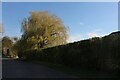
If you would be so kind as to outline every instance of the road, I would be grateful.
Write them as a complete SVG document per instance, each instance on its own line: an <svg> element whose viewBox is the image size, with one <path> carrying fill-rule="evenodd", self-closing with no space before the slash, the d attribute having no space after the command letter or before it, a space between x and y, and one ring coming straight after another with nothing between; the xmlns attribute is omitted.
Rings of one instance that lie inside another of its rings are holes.
<svg viewBox="0 0 120 80"><path fill-rule="evenodd" d="M77 78L79 77L68 74L62 73L64 72L57 71L53 69L49 68L46 66L39 64L31 62L20 61L6 58L5 57L2 61L2 78ZM87 74L89 75L85 74L81 74L80 73L79 78L82 78L81 80L85 80L85 79L84 78L88 78L86 79L87 80L90 78L94 78L94 79L96 78L97 79L101 78L107 80L105 79L113 80L117 78L117 77L112 75L106 74Z"/></svg>
<svg viewBox="0 0 120 80"><path fill-rule="evenodd" d="M2 62L2 78L77 78L74 76L72 76L59 71L57 71L55 70L42 65L30 62L20 61L9 59L4 59Z"/></svg>

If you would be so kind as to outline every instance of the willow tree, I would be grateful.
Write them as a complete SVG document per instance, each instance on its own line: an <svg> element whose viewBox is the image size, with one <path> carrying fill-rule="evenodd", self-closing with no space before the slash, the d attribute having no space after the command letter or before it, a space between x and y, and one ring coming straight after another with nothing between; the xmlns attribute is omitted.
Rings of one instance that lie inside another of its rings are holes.
<svg viewBox="0 0 120 80"><path fill-rule="evenodd" d="M59 45L65 44L68 36L67 31L67 29L61 20L61 19L56 16L45 11L46 12L30 12L30 16L29 17L24 19L22 23L22 31L23 33L22 38L26 43L27 47L30 49L36 49L49 47Z"/></svg>

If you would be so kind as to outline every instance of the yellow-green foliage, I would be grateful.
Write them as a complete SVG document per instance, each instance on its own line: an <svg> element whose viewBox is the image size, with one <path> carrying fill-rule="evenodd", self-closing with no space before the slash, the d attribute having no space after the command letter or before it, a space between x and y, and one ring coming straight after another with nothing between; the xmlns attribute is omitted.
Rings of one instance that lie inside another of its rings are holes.
<svg viewBox="0 0 120 80"><path fill-rule="evenodd" d="M62 21L56 16L45 11L46 12L31 12L29 17L23 20L22 24L22 28L23 34L21 40L22 40L26 41L24 43L25 46L26 44L26 48L23 49L38 49L54 46L61 45L66 43L67 38L68 34L67 35L67 30Z"/></svg>

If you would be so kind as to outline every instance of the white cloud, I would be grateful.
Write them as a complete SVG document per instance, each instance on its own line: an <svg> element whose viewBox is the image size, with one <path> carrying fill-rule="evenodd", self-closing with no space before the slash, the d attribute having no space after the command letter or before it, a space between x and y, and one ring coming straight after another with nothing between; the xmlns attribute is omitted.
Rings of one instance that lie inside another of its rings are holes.
<svg viewBox="0 0 120 80"><path fill-rule="evenodd" d="M84 25L84 23L82 22L80 22L80 25Z"/></svg>
<svg viewBox="0 0 120 80"><path fill-rule="evenodd" d="M93 32L89 33L87 33L88 38L96 37L100 37L100 34Z"/></svg>
<svg viewBox="0 0 120 80"><path fill-rule="evenodd" d="M88 38L96 37L100 37L104 34L101 34L101 29L97 29L93 30L93 31L86 34Z"/></svg>
<svg viewBox="0 0 120 80"><path fill-rule="evenodd" d="M76 34L74 35L70 35L68 41L67 40L68 43L72 42L79 41L84 38L82 36L81 34Z"/></svg>
<svg viewBox="0 0 120 80"><path fill-rule="evenodd" d="M87 39L94 37L101 37L106 35L108 35L104 33L103 34L102 29L96 29L94 30L84 34L79 34L81 33L75 34L73 36L73 34L69 36L69 39L67 41L68 43L75 42Z"/></svg>
<svg viewBox="0 0 120 80"><path fill-rule="evenodd" d="M79 25L82 26L89 28L91 28L91 25L89 25L83 22L80 22Z"/></svg>

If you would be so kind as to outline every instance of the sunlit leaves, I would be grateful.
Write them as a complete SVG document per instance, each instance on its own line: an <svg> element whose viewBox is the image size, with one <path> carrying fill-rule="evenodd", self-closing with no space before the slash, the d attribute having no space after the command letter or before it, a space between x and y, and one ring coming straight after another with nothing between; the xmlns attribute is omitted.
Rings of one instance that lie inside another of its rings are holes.
<svg viewBox="0 0 120 80"><path fill-rule="evenodd" d="M23 37L21 37L27 41L25 42L30 44L26 44L24 45L28 45L30 49L31 48L36 49L43 48L47 46L49 47L58 45L65 44L66 42L67 36L68 38L67 31L67 30L62 21L56 16L49 13L45 11L46 12L30 12L30 16L27 18L23 20L22 25L22 27Z"/></svg>

